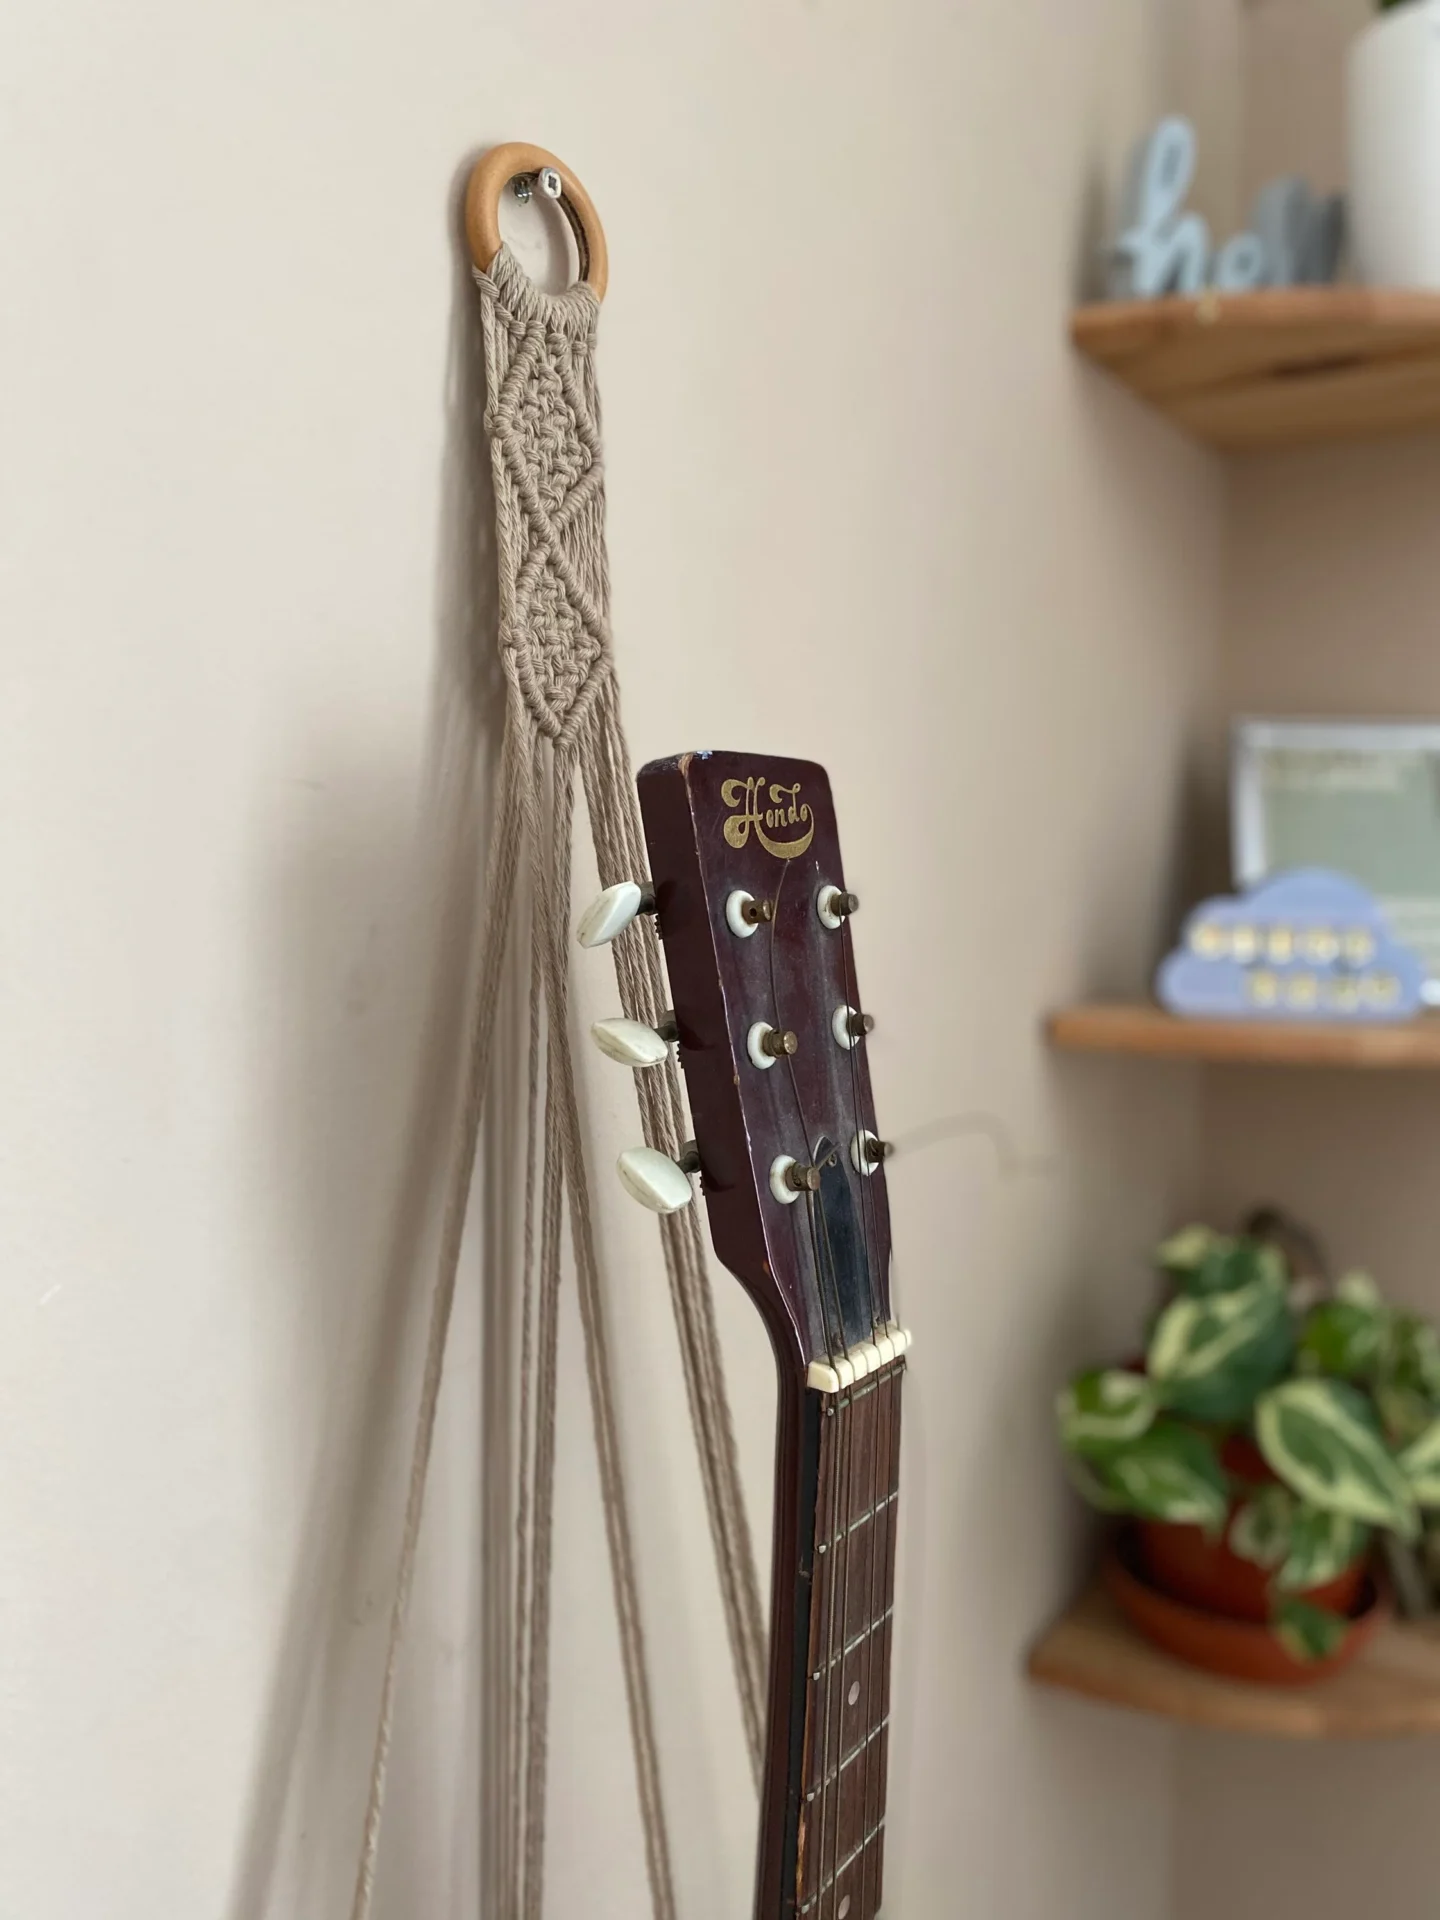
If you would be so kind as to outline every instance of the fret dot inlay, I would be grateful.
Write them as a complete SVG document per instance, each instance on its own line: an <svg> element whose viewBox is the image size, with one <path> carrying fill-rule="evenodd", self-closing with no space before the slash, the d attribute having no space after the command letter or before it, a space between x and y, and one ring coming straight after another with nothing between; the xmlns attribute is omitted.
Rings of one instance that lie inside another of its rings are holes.
<svg viewBox="0 0 1440 1920"><path fill-rule="evenodd" d="M858 1680L851 1685L847 1698L849 1705L853 1707L857 1702L859 1698L861 1689Z"/></svg>

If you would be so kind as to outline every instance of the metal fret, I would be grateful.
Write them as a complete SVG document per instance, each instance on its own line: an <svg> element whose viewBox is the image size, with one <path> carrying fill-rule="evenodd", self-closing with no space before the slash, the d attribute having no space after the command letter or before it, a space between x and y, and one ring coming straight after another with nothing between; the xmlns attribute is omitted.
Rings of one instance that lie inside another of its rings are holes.
<svg viewBox="0 0 1440 1920"><path fill-rule="evenodd" d="M806 1795L807 1804L811 1803L822 1794L828 1791L830 1787L850 1765L868 1749L889 1724L888 1713L839 1764L837 1768L822 1778Z"/></svg>
<svg viewBox="0 0 1440 1920"><path fill-rule="evenodd" d="M796 1912L803 1914L809 1912L827 1892L833 1888L848 1869L860 1856L883 1832L886 1822L883 1816L877 1824L838 1866L833 1873Z"/></svg>
<svg viewBox="0 0 1440 1920"><path fill-rule="evenodd" d="M839 1546L852 1534L894 1502L898 1497L898 1488L851 1522L842 1534L834 1535L828 1544L832 1546Z"/></svg>
<svg viewBox="0 0 1440 1920"><path fill-rule="evenodd" d="M894 1614L893 1604L879 1616L868 1624L836 1653L827 1664L827 1668L818 1669L812 1672L811 1679L817 1682L823 1678L825 1671L839 1665L873 1633L883 1626Z"/></svg>
<svg viewBox="0 0 1440 1920"><path fill-rule="evenodd" d="M887 1772L891 1626L894 1613L894 1564L898 1488L901 1364L842 1391L834 1398L837 1411L855 1403L855 1420L843 1426L821 1419L818 1493L810 1587L811 1624L806 1678L804 1766L797 1781L799 1849L794 1861L792 1920L835 1920L843 1909L851 1920L871 1920L878 1898ZM883 1386L887 1391L868 1401L865 1396ZM866 1728L869 1715L884 1715ZM837 1675L840 1697L832 1699Z"/></svg>

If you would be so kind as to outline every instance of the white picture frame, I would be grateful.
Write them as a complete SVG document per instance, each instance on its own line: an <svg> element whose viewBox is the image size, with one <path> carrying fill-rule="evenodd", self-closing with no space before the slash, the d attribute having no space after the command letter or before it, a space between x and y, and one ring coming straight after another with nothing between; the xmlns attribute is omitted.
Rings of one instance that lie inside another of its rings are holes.
<svg viewBox="0 0 1440 1920"><path fill-rule="evenodd" d="M1236 887L1248 888L1280 871L1300 865L1330 867L1362 883L1379 901L1396 936L1426 959L1426 1004L1440 1007L1440 722L1239 717L1232 726L1231 783L1232 860Z"/></svg>

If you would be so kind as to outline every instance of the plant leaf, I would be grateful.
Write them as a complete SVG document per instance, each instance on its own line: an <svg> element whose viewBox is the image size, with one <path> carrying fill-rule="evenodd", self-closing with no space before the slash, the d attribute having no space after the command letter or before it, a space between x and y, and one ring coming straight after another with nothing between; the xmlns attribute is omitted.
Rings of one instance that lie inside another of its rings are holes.
<svg viewBox="0 0 1440 1920"><path fill-rule="evenodd" d="M1101 1472L1095 1465L1078 1455L1066 1454L1064 1461L1067 1474L1073 1486L1091 1506L1102 1513L1113 1514L1128 1513L1132 1510L1126 1498L1106 1483Z"/></svg>
<svg viewBox="0 0 1440 1920"><path fill-rule="evenodd" d="M1152 1383L1142 1375L1120 1370L1093 1370L1078 1377L1057 1396L1056 1415L1062 1444L1072 1453L1104 1452L1119 1443L1138 1438L1151 1426L1159 1409L1159 1397Z"/></svg>
<svg viewBox="0 0 1440 1920"><path fill-rule="evenodd" d="M1295 1514L1289 1551L1276 1576L1276 1587L1283 1592L1301 1594L1334 1581L1352 1565L1368 1546L1369 1530L1364 1524L1345 1515L1325 1511L1302 1501Z"/></svg>
<svg viewBox="0 0 1440 1920"><path fill-rule="evenodd" d="M1269 1244L1246 1237L1237 1238L1210 1233L1208 1229L1189 1228L1161 1249L1162 1256L1180 1240L1182 1252L1193 1256L1187 1265L1161 1261L1183 1292L1203 1296L1239 1290L1265 1278L1284 1286L1286 1279L1286 1263L1280 1251ZM1200 1235L1210 1234L1202 1249Z"/></svg>
<svg viewBox="0 0 1440 1920"><path fill-rule="evenodd" d="M1375 1396L1388 1444L1394 1449L1406 1448L1428 1430L1436 1416L1432 1403L1412 1389L1382 1385L1375 1389Z"/></svg>
<svg viewBox="0 0 1440 1920"><path fill-rule="evenodd" d="M1277 1605L1272 1616L1272 1631L1295 1659L1307 1663L1327 1658L1338 1650L1349 1630L1349 1622L1342 1616L1294 1598L1287 1598Z"/></svg>
<svg viewBox="0 0 1440 1920"><path fill-rule="evenodd" d="M1269 1275L1238 1289L1205 1295L1181 1294L1166 1307L1154 1326L1146 1366L1165 1406L1198 1419L1223 1423L1246 1417L1257 1395L1287 1372L1294 1350L1294 1329L1282 1281Z"/></svg>
<svg viewBox="0 0 1440 1920"><path fill-rule="evenodd" d="M1440 1399L1440 1335L1430 1323L1417 1315L1397 1314L1392 1317L1391 1337L1390 1378L1394 1385L1415 1391L1430 1399Z"/></svg>
<svg viewBox="0 0 1440 1920"><path fill-rule="evenodd" d="M1295 1492L1318 1508L1394 1531L1407 1541L1415 1539L1419 1519L1406 1479L1384 1445L1370 1403L1354 1388L1334 1379L1294 1379L1273 1388L1261 1397L1255 1411L1255 1436L1270 1468Z"/></svg>
<svg viewBox="0 0 1440 1920"><path fill-rule="evenodd" d="M1419 1505L1426 1508L1440 1507L1440 1420L1435 1420L1399 1454L1399 1466L1408 1483L1412 1496Z"/></svg>
<svg viewBox="0 0 1440 1920"><path fill-rule="evenodd" d="M1179 1230L1164 1241L1155 1252L1156 1264L1164 1271L1178 1278L1187 1276L1198 1269L1213 1247L1222 1242L1222 1238L1214 1229L1202 1224L1192 1224Z"/></svg>
<svg viewBox="0 0 1440 1920"><path fill-rule="evenodd" d="M1360 1270L1351 1270L1339 1278L1334 1289L1336 1298L1346 1303L1363 1307L1378 1308L1383 1305L1381 1293L1372 1276L1367 1272Z"/></svg>
<svg viewBox="0 0 1440 1920"><path fill-rule="evenodd" d="M1318 1304L1307 1317L1299 1341L1297 1364L1304 1370L1344 1378L1363 1377L1377 1367L1386 1352L1391 1320L1386 1309L1338 1297Z"/></svg>
<svg viewBox="0 0 1440 1920"><path fill-rule="evenodd" d="M1224 1524L1229 1508L1229 1481L1212 1442L1194 1429L1169 1420L1160 1420L1137 1440L1108 1456L1098 1468L1106 1485L1117 1491L1126 1501L1130 1511L1147 1518L1179 1524L1196 1524L1217 1535Z"/></svg>
<svg viewBox="0 0 1440 1920"><path fill-rule="evenodd" d="M1231 1551L1241 1558L1268 1571L1280 1566L1289 1555L1296 1504L1294 1497L1284 1486L1270 1485L1261 1489L1240 1508L1230 1526L1228 1541Z"/></svg>

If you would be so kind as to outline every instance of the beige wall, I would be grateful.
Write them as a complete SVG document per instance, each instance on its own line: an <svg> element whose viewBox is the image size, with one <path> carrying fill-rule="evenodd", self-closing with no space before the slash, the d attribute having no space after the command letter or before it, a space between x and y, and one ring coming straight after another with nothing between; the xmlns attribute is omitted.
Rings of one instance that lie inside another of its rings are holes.
<svg viewBox="0 0 1440 1920"><path fill-rule="evenodd" d="M1440 444L1430 439L1265 459L1235 469L1232 498L1232 613L1224 685L1234 711L1432 717L1440 713L1440 656L1434 644L1434 608L1440 601L1440 570L1430 509L1440 483ZM1397 1914L1424 1900L1433 1872L1432 1805L1440 1793L1440 1756L1427 1744L1311 1751L1198 1737L1182 1741L1176 1860L1178 1920L1272 1916L1280 1887L1288 1910L1339 1920L1363 1897L1371 1912ZM1206 1195L1221 1216L1261 1199L1277 1201L1317 1226L1340 1263L1366 1265L1397 1299L1440 1314L1440 1279L1435 1266L1435 1179L1440 1133L1433 1088L1404 1078L1255 1072L1210 1074L1205 1099Z"/></svg>
<svg viewBox="0 0 1440 1920"><path fill-rule="evenodd" d="M1440 713L1440 657L1432 638L1440 578L1432 511L1440 476L1440 442L1429 439L1250 460L1231 468L1228 621L1221 692L1228 711L1432 717ZM1425 1743L1300 1748L1193 1735L1180 1742L1175 1868L1176 1920L1267 1920L1279 1911L1335 1920L1361 1909L1385 1915L1424 1911L1433 1879L1433 1809L1440 1791L1440 1757ZM1317 1226L1339 1262L1369 1265L1395 1298L1440 1313L1434 1246L1434 1171L1440 1140L1432 1088L1400 1079L1229 1072L1209 1075L1204 1102L1205 1195L1218 1214L1231 1214L1258 1199L1278 1201ZM1259 0L1248 17L1245 171L1250 187L1279 170L1307 169L1318 182L1343 181L1342 77L1345 43L1370 14L1363 0Z"/></svg>
<svg viewBox="0 0 1440 1920"><path fill-rule="evenodd" d="M472 302L447 205L467 153L500 136L546 139L580 167L608 219L615 272L603 330L618 644L636 754L743 741L829 762L859 891L880 1111L889 1132L984 1109L1039 1167L1007 1180L974 1137L894 1163L898 1282L919 1343L911 1405L890 1853L894 1920L1156 1920L1168 1899L1171 1742L1164 1731L1028 1691L1020 1653L1072 1584L1083 1529L1059 1478L1046 1413L1056 1379L1133 1326L1152 1236L1193 1198L1195 1082L1046 1058L1036 1028L1045 1005L1093 989L1134 989L1170 921L1172 856L1221 621L1221 473L1070 357L1064 317L1124 144L1165 103L1176 9L1162 0L940 0L378 6L15 3L0 22L3 118L3 853L4 1472L0 1474L0 1912L19 1920L312 1920L345 1912L394 1549L399 1448L416 1382L414 1338L480 807L462 772L492 710L468 717L466 651L490 644ZM606 1187L604 1229L685 1920L746 1915L754 1821L653 1241ZM404 1920L469 1914L476 1875L477 1248L467 1267L394 1763L380 1909ZM550 1911L635 1920L643 1889L573 1324L566 1325ZM723 1313L756 1504L768 1498L769 1361L730 1287ZM628 1086L590 1075L598 1163L635 1129Z"/></svg>

